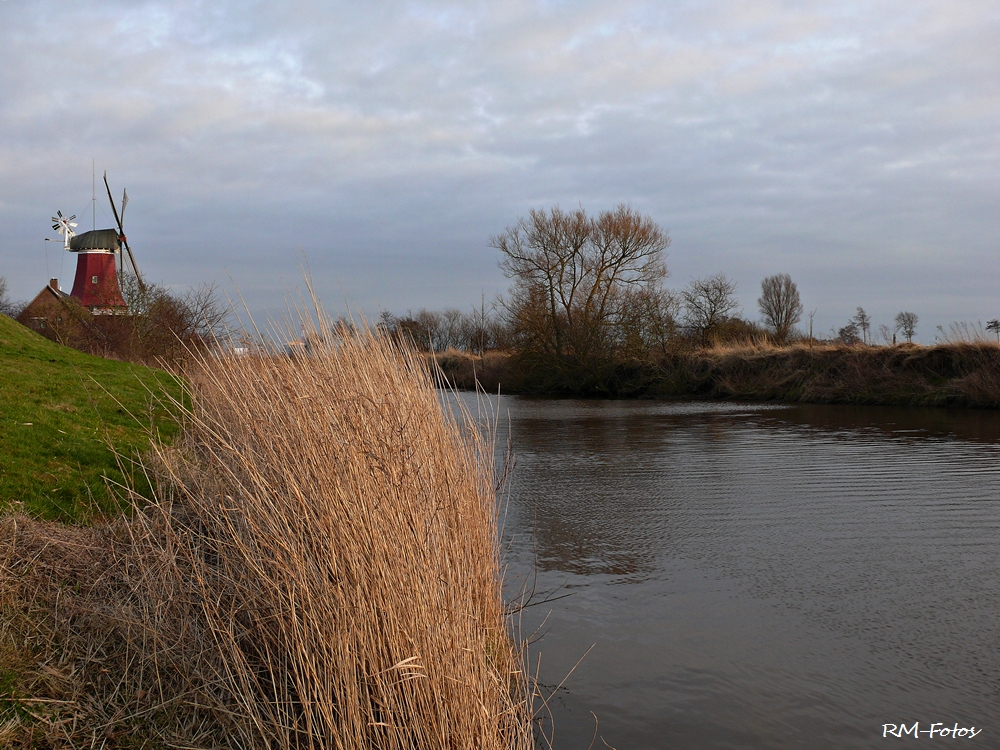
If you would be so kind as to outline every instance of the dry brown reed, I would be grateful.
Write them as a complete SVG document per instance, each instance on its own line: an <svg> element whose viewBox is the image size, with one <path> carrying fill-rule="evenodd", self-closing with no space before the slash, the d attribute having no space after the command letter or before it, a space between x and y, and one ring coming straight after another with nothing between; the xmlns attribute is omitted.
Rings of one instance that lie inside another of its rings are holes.
<svg viewBox="0 0 1000 750"><path fill-rule="evenodd" d="M427 369L395 344L367 333L341 338L322 326L311 332L309 354L293 358L257 351L247 356L196 359L187 374L193 406L184 412L185 437L171 448L157 447L150 465L161 494L132 517L99 529L61 529L8 518L0 532L0 601L5 613L0 645L22 660L20 692L7 702L23 747L55 746L63 738L79 747L131 747L124 737L158 737L170 746L264 748L458 748L507 750L533 746L530 685L502 600L497 519L497 489L492 445L464 414L446 414ZM45 736L46 745L23 734L29 730Z"/></svg>

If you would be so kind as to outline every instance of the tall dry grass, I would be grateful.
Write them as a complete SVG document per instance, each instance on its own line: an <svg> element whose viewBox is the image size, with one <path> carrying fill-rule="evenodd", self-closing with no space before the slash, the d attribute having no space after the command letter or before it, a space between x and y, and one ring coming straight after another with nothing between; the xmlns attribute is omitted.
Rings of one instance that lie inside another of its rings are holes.
<svg viewBox="0 0 1000 750"><path fill-rule="evenodd" d="M192 398L183 439L170 448L157 447L149 465L161 494L132 518L99 531L81 530L76 542L54 539L61 530L8 520L0 535L0 602L6 614L19 613L22 625L0 633L0 647L34 628L51 642L28 659L50 659L23 673L38 676L52 669L66 679L28 688L36 693L18 705L25 726L48 728L56 738L73 730L80 747L92 735L104 743L136 730L190 747L523 749L533 746L530 683L509 627L502 596L497 517L497 489L492 445L464 414L445 415L430 376L408 351L368 333L340 339L323 329L313 332L310 355L296 358L270 356L264 349L248 356L195 359L187 374Z"/></svg>
<svg viewBox="0 0 1000 750"><path fill-rule="evenodd" d="M1000 337L986 329L980 320L973 323L966 321L957 321L949 324L947 331L943 326L937 326L938 334L935 339L942 344L951 345L972 344L976 345L987 344L1000 344Z"/></svg>

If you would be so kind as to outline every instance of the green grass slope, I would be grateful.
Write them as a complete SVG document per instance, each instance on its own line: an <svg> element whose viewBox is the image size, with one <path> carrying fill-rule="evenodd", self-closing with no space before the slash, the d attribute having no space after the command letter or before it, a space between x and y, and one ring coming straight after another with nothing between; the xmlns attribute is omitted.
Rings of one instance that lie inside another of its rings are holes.
<svg viewBox="0 0 1000 750"><path fill-rule="evenodd" d="M168 396L180 397L180 383L162 371L99 358L53 343L0 314L0 513L18 510L43 519L80 522L121 511L104 478L121 484L125 479L114 453L131 460L148 448L152 434L169 441L179 427L164 406ZM147 490L140 476L134 476L136 489Z"/></svg>

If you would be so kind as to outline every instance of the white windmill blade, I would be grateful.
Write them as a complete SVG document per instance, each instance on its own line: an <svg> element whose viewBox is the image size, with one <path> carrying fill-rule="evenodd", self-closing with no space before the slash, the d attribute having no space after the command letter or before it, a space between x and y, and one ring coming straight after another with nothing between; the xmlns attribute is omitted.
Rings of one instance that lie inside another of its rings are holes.
<svg viewBox="0 0 1000 750"><path fill-rule="evenodd" d="M75 236L75 232L73 228L79 225L74 220L77 215L67 216L63 216L61 211L57 211L57 216L52 217L54 230L68 238Z"/></svg>

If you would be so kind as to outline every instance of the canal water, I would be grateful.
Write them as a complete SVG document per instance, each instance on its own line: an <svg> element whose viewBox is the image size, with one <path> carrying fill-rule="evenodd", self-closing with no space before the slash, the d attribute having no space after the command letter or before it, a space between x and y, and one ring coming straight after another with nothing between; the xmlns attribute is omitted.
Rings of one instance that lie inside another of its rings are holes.
<svg viewBox="0 0 1000 750"><path fill-rule="evenodd" d="M501 442L509 438L515 461L504 522L509 592L522 585L532 593L531 605L521 611L522 635L535 637L531 653L541 656L539 680L552 695L544 726L558 750L577 749L596 748L811 748L871 748L899 742L883 726L919 724L922 740L935 725L979 730L978 736L950 741L963 746L1000 748L1000 416L997 412L869 407L557 400L504 397L499 400Z"/></svg>

